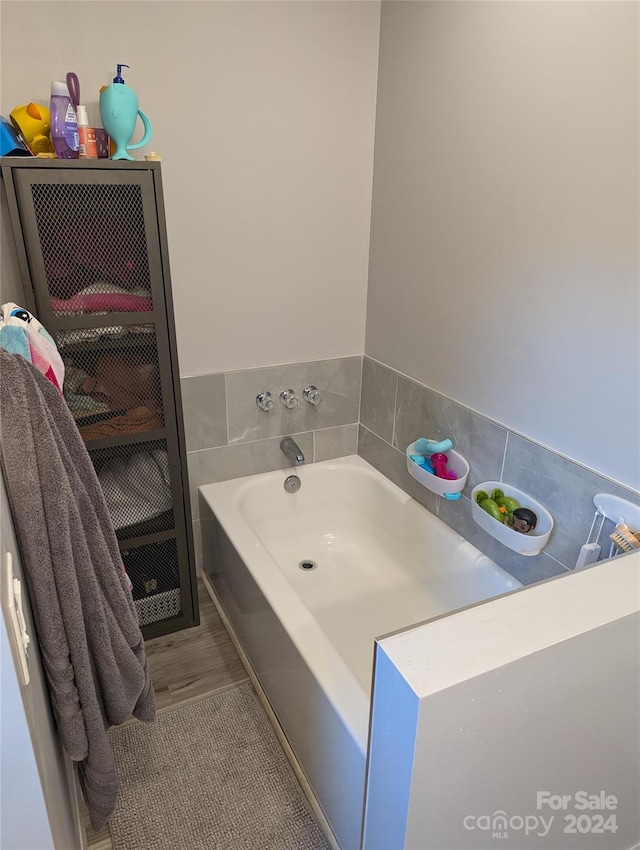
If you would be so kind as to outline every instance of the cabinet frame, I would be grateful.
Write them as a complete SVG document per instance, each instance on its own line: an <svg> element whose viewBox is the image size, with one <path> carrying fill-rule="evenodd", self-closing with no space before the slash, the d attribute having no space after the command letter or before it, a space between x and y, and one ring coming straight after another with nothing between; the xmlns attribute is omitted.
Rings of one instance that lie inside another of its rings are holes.
<svg viewBox="0 0 640 850"><path fill-rule="evenodd" d="M51 160L34 157L1 157L0 166L14 238L26 307L35 314L52 335L57 331L100 327L112 325L149 324L154 325L165 427L158 430L84 442L88 451L147 442L159 438L166 442L170 471L174 529L118 541L122 550L175 538L178 559L182 614L142 626L142 633L147 639L197 625L199 618L194 546L177 347L160 162L96 160ZM51 309L50 294L40 247L37 217L30 199L29 188L32 182L51 184L96 185L132 184L140 186L143 209L147 255L153 307L143 313L111 313L100 315L56 316Z"/></svg>

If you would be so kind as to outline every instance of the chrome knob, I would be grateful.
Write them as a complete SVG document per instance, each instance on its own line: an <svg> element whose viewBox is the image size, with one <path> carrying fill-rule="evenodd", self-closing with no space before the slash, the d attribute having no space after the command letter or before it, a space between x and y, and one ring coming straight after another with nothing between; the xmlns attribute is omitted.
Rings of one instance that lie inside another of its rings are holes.
<svg viewBox="0 0 640 850"><path fill-rule="evenodd" d="M289 409L291 409L299 405L299 400L296 395L294 389L286 389L280 393L280 401L283 405Z"/></svg>
<svg viewBox="0 0 640 850"><path fill-rule="evenodd" d="M319 404L322 399L322 395L321 391L317 389L314 385L308 385L303 391L302 395L303 399L314 406Z"/></svg>
<svg viewBox="0 0 640 850"><path fill-rule="evenodd" d="M260 391L256 397L256 404L261 410L266 411L270 411L274 409L275 405L275 401L272 396L271 392L267 391Z"/></svg>

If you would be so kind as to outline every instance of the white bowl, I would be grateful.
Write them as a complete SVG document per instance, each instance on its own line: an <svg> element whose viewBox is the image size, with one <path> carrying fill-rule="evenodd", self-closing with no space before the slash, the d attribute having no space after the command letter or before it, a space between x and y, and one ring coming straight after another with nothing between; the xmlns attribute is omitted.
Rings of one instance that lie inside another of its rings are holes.
<svg viewBox="0 0 640 850"><path fill-rule="evenodd" d="M473 518L483 529L494 537L501 543L509 548L526 556L536 556L547 543L554 525L553 517L543 505L524 492L506 483L497 481L486 481L473 488L471 496ZM483 489L490 496L495 488L501 489L505 495L515 498L523 508L529 508L535 512L538 519L536 527L527 534L523 534L502 523L495 519L478 505L476 501L476 493Z"/></svg>
<svg viewBox="0 0 640 850"><path fill-rule="evenodd" d="M445 453L448 459L448 468L456 472L458 477L454 480L443 479L426 471L411 459L410 455L421 453L416 451L414 442L408 446L406 450L407 468L411 476L424 486L438 495L452 494L461 492L466 483L469 472L469 465L465 458L453 449L449 450Z"/></svg>

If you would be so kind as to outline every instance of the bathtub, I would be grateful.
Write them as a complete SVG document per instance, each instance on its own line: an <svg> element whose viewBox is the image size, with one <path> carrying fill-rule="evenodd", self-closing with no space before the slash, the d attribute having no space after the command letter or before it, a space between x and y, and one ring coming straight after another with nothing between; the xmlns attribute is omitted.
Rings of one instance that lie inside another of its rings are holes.
<svg viewBox="0 0 640 850"><path fill-rule="evenodd" d="M200 487L204 569L324 814L342 850L358 850L360 837L375 638L521 587L520 583L359 457L344 458ZM285 477L295 471L303 484L296 494L284 492Z"/></svg>

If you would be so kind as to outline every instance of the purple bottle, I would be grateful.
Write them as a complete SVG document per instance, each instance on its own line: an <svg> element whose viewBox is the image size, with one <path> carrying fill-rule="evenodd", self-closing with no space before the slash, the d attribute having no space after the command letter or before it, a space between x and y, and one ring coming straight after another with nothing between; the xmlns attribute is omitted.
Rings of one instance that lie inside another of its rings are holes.
<svg viewBox="0 0 640 850"><path fill-rule="evenodd" d="M76 115L66 83L52 80L51 87L50 116L50 131L52 143L57 157L64 159L79 158L79 139Z"/></svg>

